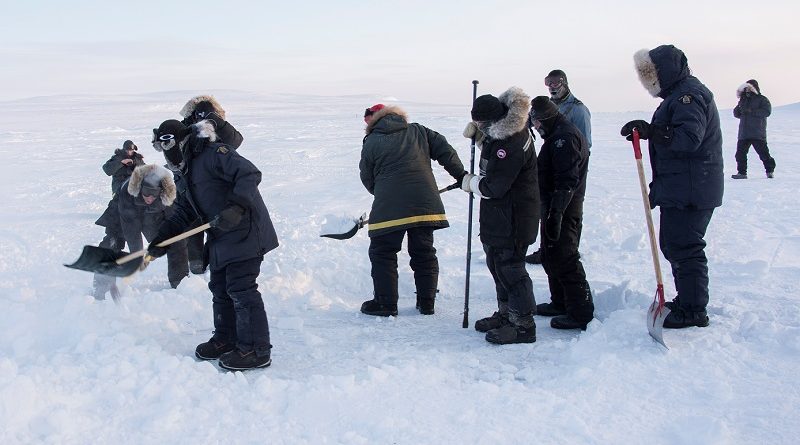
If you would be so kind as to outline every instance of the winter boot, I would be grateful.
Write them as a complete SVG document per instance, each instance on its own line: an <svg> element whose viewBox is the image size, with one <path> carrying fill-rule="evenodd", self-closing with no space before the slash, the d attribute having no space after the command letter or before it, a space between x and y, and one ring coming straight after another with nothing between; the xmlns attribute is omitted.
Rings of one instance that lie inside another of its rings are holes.
<svg viewBox="0 0 800 445"><path fill-rule="evenodd" d="M525 262L529 264L542 264L542 254L541 249L540 249L525 257Z"/></svg>
<svg viewBox="0 0 800 445"><path fill-rule="evenodd" d="M566 315L566 310L561 306L557 306L552 303L541 303L536 306L537 311L536 314L542 316L551 317L555 316Z"/></svg>
<svg viewBox="0 0 800 445"><path fill-rule="evenodd" d="M259 356L253 351L244 352L237 350L228 352L219 357L219 364L222 368L233 371L241 371L271 366L271 359L270 354L263 356Z"/></svg>
<svg viewBox="0 0 800 445"><path fill-rule="evenodd" d="M388 316L398 316L397 304L385 304L381 303L375 299L364 302L361 307L361 312L368 315L389 317Z"/></svg>
<svg viewBox="0 0 800 445"><path fill-rule="evenodd" d="M432 290L418 290L416 293L417 296L416 301L416 307L422 315L433 315L434 313L435 296L438 292L437 288Z"/></svg>
<svg viewBox="0 0 800 445"><path fill-rule="evenodd" d="M535 323L531 314L524 315L520 316L513 313L509 313L509 324L488 331L485 337L486 341L496 344L531 343L536 342L536 328Z"/></svg>
<svg viewBox="0 0 800 445"><path fill-rule="evenodd" d="M508 313L502 313L497 311L492 314L492 316L480 319L475 322L475 330L479 332L485 332L505 326L509 324L508 317Z"/></svg>
<svg viewBox="0 0 800 445"><path fill-rule="evenodd" d="M731 176L731 178L736 179L747 179L747 174L745 173L738 173L736 174Z"/></svg>
<svg viewBox="0 0 800 445"><path fill-rule="evenodd" d="M699 327L705 327L709 325L709 320L706 311L687 311L678 307L674 307L664 320L663 328L679 329L694 326Z"/></svg>
<svg viewBox="0 0 800 445"><path fill-rule="evenodd" d="M212 360L220 358L221 355L235 350L235 345L231 343L228 344L217 341L212 337L209 341L199 344L196 348L195 354L198 359L205 360Z"/></svg>
<svg viewBox="0 0 800 445"><path fill-rule="evenodd" d="M580 322L576 320L569 315L559 315L552 318L550 324L552 328L557 329L563 330L580 329L585 331L587 327L587 323Z"/></svg>
<svg viewBox="0 0 800 445"><path fill-rule="evenodd" d="M767 178L771 178L770 179L774 178L774 173L772 172L766 172L766 174Z"/></svg>
<svg viewBox="0 0 800 445"><path fill-rule="evenodd" d="M203 275L205 271L205 269L204 264L202 260L190 260L189 263L189 267L192 274L199 275Z"/></svg>

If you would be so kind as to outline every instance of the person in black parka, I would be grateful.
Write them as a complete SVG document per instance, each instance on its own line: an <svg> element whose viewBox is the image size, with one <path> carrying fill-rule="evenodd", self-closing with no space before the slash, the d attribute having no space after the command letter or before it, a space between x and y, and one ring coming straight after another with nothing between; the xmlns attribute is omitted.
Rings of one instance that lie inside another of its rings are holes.
<svg viewBox="0 0 800 445"><path fill-rule="evenodd" d="M550 326L557 329L585 329L593 317L594 307L591 292L578 250L582 231L583 207L587 179L589 156L588 143L580 130L565 117L548 97L538 96L532 102L531 121L544 140L538 159L538 178L543 217L542 232L542 264L547 275L551 297L551 303L542 303L537 306L537 314L552 317Z"/></svg>
<svg viewBox="0 0 800 445"><path fill-rule="evenodd" d="M486 255L486 262L495 284L498 309L493 315L476 321L475 330L486 333L485 340L496 344L531 343L536 341L536 326L533 318L536 308L532 283L524 262L526 250L536 239L540 213L539 186L537 180L537 160L532 136L527 125L530 97L519 88L512 87L498 97L487 94L476 98L471 111L472 121L464 130L464 137L474 138L480 148L480 175L466 174L462 182L462 190L478 195L481 199L479 213L480 231L479 235Z"/></svg>
<svg viewBox="0 0 800 445"><path fill-rule="evenodd" d="M752 145L763 164L768 178L774 178L775 159L771 157L767 143L766 129L767 125L767 118L771 113L771 104L767 97L762 95L757 80L750 79L736 90L739 101L733 112L735 118L740 119L738 133L738 139L735 157L737 165L737 175L732 175L732 179L747 179L747 157L750 146Z"/></svg>
<svg viewBox="0 0 800 445"><path fill-rule="evenodd" d="M369 217L370 256L374 293L373 299L362 303L361 312L369 315L384 316L396 316L398 298L397 254L407 233L410 265L413 270L417 296L416 308L424 315L433 315L439 269L433 234L434 230L449 226L431 167L431 160L437 161L458 182L466 173L456 152L442 135L417 123L408 123L407 115L400 107L377 104L365 110L364 120L367 125L359 165L361 181L368 192L375 195Z"/></svg>
<svg viewBox="0 0 800 445"><path fill-rule="evenodd" d="M209 288L213 296L214 333L211 339L197 346L195 355L202 360L218 359L221 367L232 370L242 370L269 366L271 362L269 327L263 301L256 282L264 255L278 246L278 240L267 209L258 188L262 175L254 165L225 144L217 142L214 122L203 120L189 127L176 120L169 120L162 123L156 131L161 150L170 164L178 166L186 183L185 190L176 200L174 214L162 223L156 236L148 247L148 254L155 258L161 256L167 251L156 244L185 231L198 219L210 223L206 248L210 270Z"/></svg>
<svg viewBox="0 0 800 445"><path fill-rule="evenodd" d="M704 237L714 209L722 204L723 184L722 136L718 111L711 91L690 73L686 56L682 51L671 45L663 45L651 50L640 50L634 55L635 66L641 82L650 94L663 100L654 113L650 123L643 120L630 121L622 127L621 134L630 140L634 128L638 129L641 138L649 140L649 152L652 171L652 181L650 185L650 206L660 206L659 244L662 252L671 265L677 295L675 299L667 304L671 311L664 321L664 328L704 327L709 323L706 308L709 301L707 262Z"/></svg>
<svg viewBox="0 0 800 445"><path fill-rule="evenodd" d="M112 194L116 194L120 189L122 183L130 177L135 168L144 164L143 156L138 153L138 147L130 140L124 141L122 149L117 149L109 160L105 162L102 168L107 175L112 177Z"/></svg>

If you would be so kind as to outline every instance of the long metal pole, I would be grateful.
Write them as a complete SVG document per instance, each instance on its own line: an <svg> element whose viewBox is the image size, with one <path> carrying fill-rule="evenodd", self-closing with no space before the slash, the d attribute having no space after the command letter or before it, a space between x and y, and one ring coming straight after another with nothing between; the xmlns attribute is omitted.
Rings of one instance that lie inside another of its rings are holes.
<svg viewBox="0 0 800 445"><path fill-rule="evenodd" d="M473 193L469 193L468 227L467 240L466 265L465 291L464 312L462 328L467 328L469 324L469 292L470 282L471 260L472 223L474 197ZM471 138L470 174L474 174L475 154L475 136ZM472 80L473 87L472 98L473 105L476 99L478 80Z"/></svg>

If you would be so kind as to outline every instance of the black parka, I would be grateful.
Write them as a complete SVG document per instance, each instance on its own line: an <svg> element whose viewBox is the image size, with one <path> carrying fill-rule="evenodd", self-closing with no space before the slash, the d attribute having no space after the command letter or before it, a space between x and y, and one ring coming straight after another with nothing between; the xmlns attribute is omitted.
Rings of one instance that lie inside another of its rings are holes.
<svg viewBox="0 0 800 445"><path fill-rule="evenodd" d="M757 86L746 83L737 89L737 93L739 96L739 101L733 112L734 117L740 119L738 131L738 139L742 140L744 139L766 141L767 137L766 129L767 127L767 118L771 113L771 103L765 96L761 95Z"/></svg>
<svg viewBox="0 0 800 445"><path fill-rule="evenodd" d="M116 149L112 157L101 167L107 175L112 177L112 193L117 193L120 189L122 183L130 177L134 169L139 166L144 165L143 156L136 151L134 151L132 156L128 157L125 150ZM126 165L121 162L125 159L130 159L134 162L130 165Z"/></svg>
<svg viewBox="0 0 800 445"><path fill-rule="evenodd" d="M563 115L559 113L553 119L553 123L547 123L547 131L538 158L538 180L543 209L549 209L553 193L557 190L565 190L570 192L571 199L582 199L585 195L589 156L588 144L580 130Z"/></svg>
<svg viewBox="0 0 800 445"><path fill-rule="evenodd" d="M375 113L364 139L359 167L361 180L364 186L375 197L369 217L369 236L373 237L413 227L424 227L443 228L449 226L431 167L431 160L437 161L455 179L461 179L466 171L456 152L442 135L419 124L409 123L403 110L395 106L388 106Z"/></svg>

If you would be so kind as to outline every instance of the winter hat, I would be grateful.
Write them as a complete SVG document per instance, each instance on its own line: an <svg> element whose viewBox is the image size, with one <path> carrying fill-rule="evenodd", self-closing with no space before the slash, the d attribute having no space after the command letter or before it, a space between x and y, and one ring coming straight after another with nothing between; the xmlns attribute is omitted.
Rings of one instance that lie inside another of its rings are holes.
<svg viewBox="0 0 800 445"><path fill-rule="evenodd" d="M564 84L568 84L568 80L566 75L562 70L558 69L554 70L553 70L546 76L545 81L547 85L547 81L552 78L553 80L560 78L562 79Z"/></svg>
<svg viewBox="0 0 800 445"><path fill-rule="evenodd" d="M507 114L508 108L495 97L489 94L483 95L475 99L471 112L472 121L495 121L499 120Z"/></svg>
<svg viewBox="0 0 800 445"><path fill-rule="evenodd" d="M177 120L172 119L164 121L156 130L155 135L159 141L164 142L169 141L174 139L180 141L190 134L191 129L181 122Z"/></svg>
<svg viewBox="0 0 800 445"><path fill-rule="evenodd" d="M386 105L378 103L366 109L364 115L365 118L372 115L377 112L386 107L384 106Z"/></svg>
<svg viewBox="0 0 800 445"><path fill-rule="evenodd" d="M162 203L166 206L172 205L177 195L177 191L172 172L164 167L156 164L148 164L136 168L128 182L127 192L134 197L140 194L148 196L156 196L160 197Z"/></svg>
<svg viewBox="0 0 800 445"><path fill-rule="evenodd" d="M758 83L755 79L751 79L746 82L751 85L752 85L759 94L760 94L760 88Z"/></svg>
<svg viewBox="0 0 800 445"><path fill-rule="evenodd" d="M138 147L130 140L125 140L123 144L123 150L132 150L137 151L138 149Z"/></svg>
<svg viewBox="0 0 800 445"><path fill-rule="evenodd" d="M532 107L530 112L531 118L539 121L543 121L555 117L558 113L558 107L546 96L536 96L531 102Z"/></svg>

